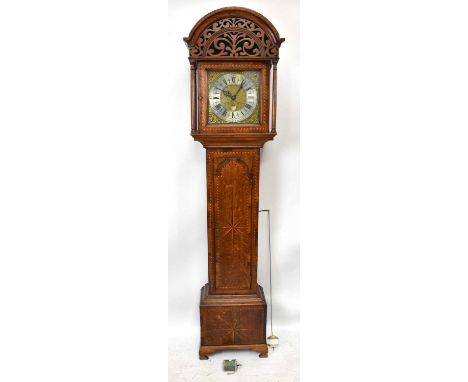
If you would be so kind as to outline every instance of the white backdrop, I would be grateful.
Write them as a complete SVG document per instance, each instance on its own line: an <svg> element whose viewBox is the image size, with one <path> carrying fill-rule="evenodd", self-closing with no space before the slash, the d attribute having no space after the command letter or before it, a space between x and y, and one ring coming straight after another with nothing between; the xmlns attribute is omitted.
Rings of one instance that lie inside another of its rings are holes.
<svg viewBox="0 0 468 382"><path fill-rule="evenodd" d="M126 1L88 0L77 2L20 0L0 3L0 63L0 381L140 381L166 380L166 297L171 299L170 323L197 325L198 288L206 281L205 183L203 147L190 139L187 53L181 39L199 17L226 2L170 2L173 32L167 39L167 3L151 0ZM468 52L466 48L468 5L465 0L398 0L393 2L326 0L301 3L301 65L308 74L301 76L302 127L301 180L301 276L301 321L305 326L301 333L302 380L322 382L467 381L468 301L468 149ZM297 318L297 239L297 84L287 82L297 78L297 4L284 1L236 2L264 13L287 39L281 50L278 138L265 146L262 161L261 207L273 209L273 240L280 321L288 324ZM242 355L243 368L228 380L253 372L264 376L276 365L290 367L294 346L285 347L286 335L279 334L283 344L265 360L250 354ZM189 350L174 371L210 372L215 378L224 353L203 362L197 360L195 340L179 342ZM172 61L166 67L166 45L171 47Z"/></svg>
<svg viewBox="0 0 468 382"><path fill-rule="evenodd" d="M169 72L170 93L169 110L171 127L170 144L172 154L168 159L172 166L170 183L169 218L169 320L170 328L179 332L185 328L191 330L199 326L198 306L200 289L207 281L206 183L205 164L205 148L190 137L190 112L188 51L182 39L187 36L195 23L206 14L221 7L232 6L231 2L209 0L198 2L171 0L169 4L169 25L177 25L169 34L170 57ZM261 13L271 21L286 40L281 48L278 69L278 89L277 136L275 140L266 144L261 152L259 208L271 210L272 263L274 298L274 323L280 325L296 325L299 321L299 50L299 5L297 1L277 1L237 1L235 5L249 8ZM259 214L259 260L258 279L268 295L267 219L265 214Z"/></svg>
<svg viewBox="0 0 468 382"><path fill-rule="evenodd" d="M190 138L187 53L181 39L197 19L210 10L229 4L219 1L171 3L170 25L165 2L150 0L129 1L87 0L78 2L20 0L0 3L0 63L0 381L141 382L166 380L166 297L171 299L170 323L197 325L198 288L206 281L204 149ZM301 30L302 90L301 175L301 273L301 321L305 326L301 333L302 380L322 382L467 381L468 301L468 149L468 52L466 48L468 5L465 0L398 0L393 2L324 0L301 3ZM263 12L287 39L281 50L278 138L265 146L262 161L262 207L273 209L273 239L280 322L294 322L297 312L297 271L297 155L296 82L297 35L295 2L234 2ZM265 360L247 353L240 372L263 375L292 358L281 334L282 345ZM175 371L209 371L215 378L224 353L200 363L196 356L196 340L181 339L181 348L191 346ZM166 45L171 47L172 61L166 67ZM166 39L168 24L176 29Z"/></svg>

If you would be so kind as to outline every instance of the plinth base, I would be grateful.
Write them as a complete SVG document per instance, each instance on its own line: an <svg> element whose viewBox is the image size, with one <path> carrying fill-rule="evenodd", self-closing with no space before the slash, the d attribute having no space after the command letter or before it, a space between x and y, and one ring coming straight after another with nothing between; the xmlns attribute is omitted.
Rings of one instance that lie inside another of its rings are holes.
<svg viewBox="0 0 468 382"><path fill-rule="evenodd" d="M252 350L260 353L260 357L264 358L268 356L268 348L266 342L266 321L267 307L262 287L258 286L256 294L244 295L210 295L208 283L201 289L200 312L201 334L201 341L199 353L201 359L208 359L207 355L216 351L223 350Z"/></svg>
<svg viewBox="0 0 468 382"><path fill-rule="evenodd" d="M214 346L200 346L199 353L199 360L208 360L208 355L217 351L228 350L251 350L260 353L259 356L261 358L268 358L268 346L265 344L255 344L251 345L236 345Z"/></svg>

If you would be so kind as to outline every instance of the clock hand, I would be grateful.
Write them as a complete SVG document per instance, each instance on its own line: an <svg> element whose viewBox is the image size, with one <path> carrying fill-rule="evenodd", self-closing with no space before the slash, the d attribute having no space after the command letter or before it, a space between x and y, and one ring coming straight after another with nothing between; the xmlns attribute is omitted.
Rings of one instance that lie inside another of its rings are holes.
<svg viewBox="0 0 468 382"><path fill-rule="evenodd" d="M223 90L222 89L222 93L226 96L232 99L232 95L229 91Z"/></svg>
<svg viewBox="0 0 468 382"><path fill-rule="evenodd" d="M242 87L242 83L239 87L239 88L236 93L233 97L232 100L235 100L237 95L241 89Z"/></svg>

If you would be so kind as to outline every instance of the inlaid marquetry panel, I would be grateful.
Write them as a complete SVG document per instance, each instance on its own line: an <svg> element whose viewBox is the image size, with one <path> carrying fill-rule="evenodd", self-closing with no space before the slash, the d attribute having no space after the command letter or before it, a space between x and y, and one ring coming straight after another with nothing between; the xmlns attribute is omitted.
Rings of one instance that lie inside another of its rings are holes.
<svg viewBox="0 0 468 382"><path fill-rule="evenodd" d="M265 338L264 330L265 324L265 311L263 307L259 306L234 306L228 307L207 307L203 309L201 313L202 327L202 345L233 345L254 344L265 343Z"/></svg>

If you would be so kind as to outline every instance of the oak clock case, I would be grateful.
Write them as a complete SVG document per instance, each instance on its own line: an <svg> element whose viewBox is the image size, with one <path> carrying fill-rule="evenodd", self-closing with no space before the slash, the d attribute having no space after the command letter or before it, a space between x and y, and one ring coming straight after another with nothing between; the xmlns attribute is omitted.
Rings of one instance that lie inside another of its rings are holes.
<svg viewBox="0 0 468 382"><path fill-rule="evenodd" d="M248 349L258 352L260 357L267 357L266 330L267 306L262 287L257 283L260 150L267 141L273 140L276 134L276 68L279 58L279 47L284 40L268 19L253 10L237 7L227 7L211 12L198 21L184 40L188 48L191 74L191 136L206 148L208 263L208 283L201 288L200 307L200 359L207 359L209 354L219 350L235 350Z"/></svg>

